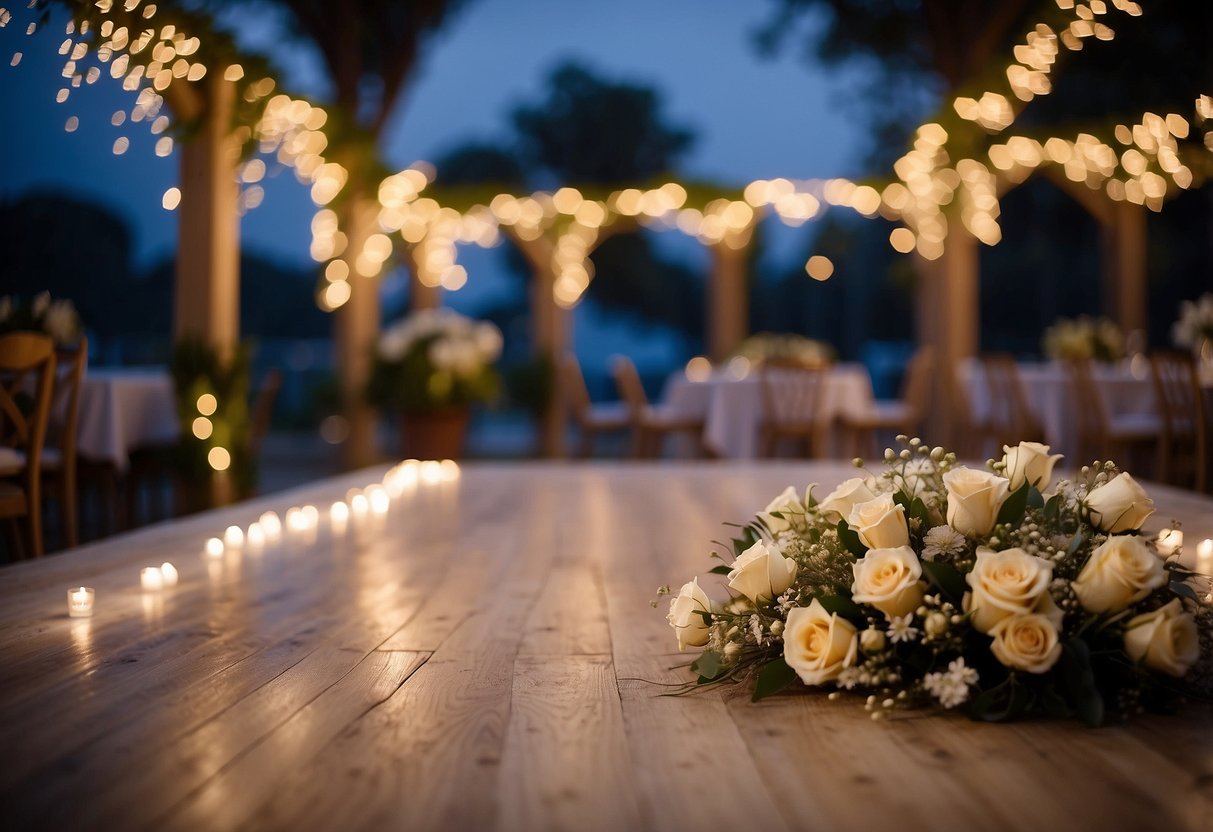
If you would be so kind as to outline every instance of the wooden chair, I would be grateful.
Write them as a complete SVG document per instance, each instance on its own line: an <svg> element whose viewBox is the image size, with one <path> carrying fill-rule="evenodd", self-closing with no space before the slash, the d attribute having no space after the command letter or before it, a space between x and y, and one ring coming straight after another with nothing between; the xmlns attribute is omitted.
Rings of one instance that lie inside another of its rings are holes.
<svg viewBox="0 0 1213 832"><path fill-rule="evenodd" d="M932 379L934 371L934 351L929 347L920 347L908 362L900 400L874 400L866 413L845 415L842 421L843 427L851 437L853 447L856 453L865 452L878 453L878 432L884 431L893 436L900 434L912 436L919 434L930 400Z"/></svg>
<svg viewBox="0 0 1213 832"><path fill-rule="evenodd" d="M989 413L985 424L986 438L993 441L996 446L996 455L1004 445L1015 445L1022 441L1046 441L1045 433L1039 421L1029 405L1014 357L1007 353L994 353L981 356L989 402Z"/></svg>
<svg viewBox="0 0 1213 832"><path fill-rule="evenodd" d="M63 545L74 548L79 543L78 526L79 513L77 444L80 390L87 362L88 346L87 339L82 337L76 346L56 348L56 367L51 409L52 416L42 457L43 497L55 496L59 502L61 532Z"/></svg>
<svg viewBox="0 0 1213 832"><path fill-rule="evenodd" d="M0 481L0 517L25 518L27 551L37 558L43 555L41 515L41 472L42 454L49 418L55 370L54 342L50 337L36 333L18 332L0 336L0 476L9 481Z"/></svg>
<svg viewBox="0 0 1213 832"><path fill-rule="evenodd" d="M1158 460L1159 468L1158 477L1161 481L1205 491L1208 486L1207 465L1208 431L1202 390L1195 360L1190 353L1178 351L1159 351L1152 354L1150 359L1157 405L1162 429Z"/></svg>
<svg viewBox="0 0 1213 832"><path fill-rule="evenodd" d="M1120 416L1111 416L1094 376L1091 361L1087 359L1072 359L1065 362L1073 396L1073 415L1077 436L1077 452L1074 463L1079 466L1095 460L1115 460L1124 465L1135 465L1137 453L1154 447L1161 429L1160 421L1156 416L1135 414Z"/></svg>
<svg viewBox="0 0 1213 832"><path fill-rule="evenodd" d="M707 452L703 442L704 422L702 418L690 417L666 406L660 405L654 406L649 403L639 375L633 362L625 356L616 356L613 361L612 372L621 396L627 407L632 434L632 455L637 458L656 458L660 456L663 440L671 434L683 434L693 437L696 446L702 451Z"/></svg>
<svg viewBox="0 0 1213 832"><path fill-rule="evenodd" d="M579 457L588 458L592 455L594 438L599 435L626 431L631 425L628 406L625 402L594 404L591 399L577 358L571 353L567 353L561 358L560 369L570 411L579 433Z"/></svg>
<svg viewBox="0 0 1213 832"><path fill-rule="evenodd" d="M781 441L790 440L802 446L806 457L820 455L819 439L825 427L821 418L821 406L828 368L810 367L798 362L768 361L762 365L760 379L763 408L763 420L760 425L759 456L774 457Z"/></svg>

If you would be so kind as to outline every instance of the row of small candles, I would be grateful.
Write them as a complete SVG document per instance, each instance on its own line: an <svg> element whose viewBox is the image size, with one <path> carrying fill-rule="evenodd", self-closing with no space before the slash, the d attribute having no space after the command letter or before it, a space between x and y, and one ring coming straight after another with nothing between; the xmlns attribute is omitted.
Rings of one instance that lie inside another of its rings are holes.
<svg viewBox="0 0 1213 832"><path fill-rule="evenodd" d="M1174 553L1182 547L1184 542L1184 535L1181 529L1168 528L1161 531L1156 539L1156 545L1161 555L1168 556ZM1213 575L1213 539L1206 539L1198 543L1196 549L1196 555L1195 572L1207 575Z"/></svg>
<svg viewBox="0 0 1213 832"><path fill-rule="evenodd" d="M451 460L431 461L406 460L390 469L379 483L348 491L344 500L336 501L329 507L328 515L331 526L337 532L343 531L351 518L360 519L368 515L381 516L388 512L392 500L412 491L419 485L432 485L457 480L460 475L458 464ZM210 558L221 558L227 551L241 550L246 546L256 549L280 539L285 527L286 533L305 533L316 529L320 522L320 510L314 505L290 506L282 519L275 511L266 511L246 529L237 525L228 526L221 537L210 537L204 545L204 555ZM140 575L141 587L146 593L176 586L179 580L178 570L169 562L143 568ZM67 590L68 615L73 618L86 618L93 614L96 596L94 588L81 586Z"/></svg>

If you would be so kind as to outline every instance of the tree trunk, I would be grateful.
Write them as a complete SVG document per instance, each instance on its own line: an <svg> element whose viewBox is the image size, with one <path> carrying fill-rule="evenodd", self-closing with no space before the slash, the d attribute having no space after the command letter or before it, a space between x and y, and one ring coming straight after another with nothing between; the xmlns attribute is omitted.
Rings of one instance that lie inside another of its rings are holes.
<svg viewBox="0 0 1213 832"><path fill-rule="evenodd" d="M351 298L335 312L335 344L337 374L342 412L348 423L349 433L344 449L345 468L352 469L374 464L379 458L376 444L377 412L367 402L365 394L370 374L372 356L380 330L379 278L366 278L356 273L354 264L367 239L376 230L377 203L352 193L342 211L341 225L349 239L342 256L350 267Z"/></svg>
<svg viewBox="0 0 1213 832"><path fill-rule="evenodd" d="M551 265L535 268L531 287L532 340L536 357L550 359L553 367L558 367L561 355L569 349L569 310L563 309L556 303L553 293L555 276ZM539 422L539 444L542 455L549 458L561 458L565 456L566 397L560 372L554 371L550 401Z"/></svg>

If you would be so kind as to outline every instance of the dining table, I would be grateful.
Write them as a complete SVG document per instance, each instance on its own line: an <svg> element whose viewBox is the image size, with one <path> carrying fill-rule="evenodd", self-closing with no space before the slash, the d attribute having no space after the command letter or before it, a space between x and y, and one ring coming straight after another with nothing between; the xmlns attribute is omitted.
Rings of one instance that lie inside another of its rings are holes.
<svg viewBox="0 0 1213 832"><path fill-rule="evenodd" d="M704 420L703 444L720 459L753 459L759 455L759 434L764 415L762 372L744 361L718 367L701 376L681 370L668 376L662 397L663 405L673 413ZM867 414L874 401L871 379L864 365L856 363L839 363L825 371L817 417L821 424L817 445L837 456L844 452L842 444L831 428L846 416L861 417Z"/></svg>
<svg viewBox="0 0 1213 832"><path fill-rule="evenodd" d="M177 441L180 431L172 378L166 368L151 367L89 367L81 380L78 408L77 449L81 456L90 460L108 463L119 473L128 469L131 451L139 448L167 445Z"/></svg>
<svg viewBox="0 0 1213 832"><path fill-rule="evenodd" d="M832 486L855 472L841 461L763 463L426 463L410 468L376 467L110 538L72 551L0 569L0 829L209 830L842 830L1208 830L1213 813L1213 708L1194 701L1174 716L1146 715L1097 729L1054 719L984 725L955 712L911 711L873 722L860 697L795 689L752 704L746 685L719 685L676 696L692 654L679 653L657 591L710 570L713 547L788 484ZM1158 507L1154 528L1179 519L1190 542L1213 536L1213 499L1149 484ZM69 618L66 592L81 585L96 590L92 617ZM143 590L140 570L174 564L175 586Z"/></svg>

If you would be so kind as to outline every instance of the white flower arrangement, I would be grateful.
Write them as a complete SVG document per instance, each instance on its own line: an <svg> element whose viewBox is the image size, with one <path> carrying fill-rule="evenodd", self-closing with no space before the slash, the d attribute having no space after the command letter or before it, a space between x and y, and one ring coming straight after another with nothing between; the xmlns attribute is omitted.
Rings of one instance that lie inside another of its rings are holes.
<svg viewBox="0 0 1213 832"><path fill-rule="evenodd" d="M1060 318L1045 331L1042 341L1043 351L1047 357L1054 360L1077 359L1090 359L1106 362L1113 362L1125 357L1125 338L1119 327L1109 319L1080 316L1075 319Z"/></svg>
<svg viewBox="0 0 1213 832"><path fill-rule="evenodd" d="M368 396L376 404L399 407L405 410L432 410L487 400L495 394L500 380L492 367L502 352L502 335L492 323L474 321L451 310L441 308L419 311L385 329L375 346L374 363Z"/></svg>
<svg viewBox="0 0 1213 832"><path fill-rule="evenodd" d="M1154 504L1133 478L1108 461L1084 467L1075 478L1052 483L1057 456L1038 443L1021 443L982 471L958 466L954 454L900 436L904 450L885 452L886 469L847 480L822 499L787 488L750 522L734 542L733 560L710 570L726 580L729 600L716 602L695 578L673 595L667 617L681 648L705 648L690 667L698 678L684 689L727 681L751 680L755 701L796 684L864 691L874 720L913 706L965 707L973 718L999 722L1030 714L1080 718L1092 726L1144 710L1168 710L1183 696L1213 694L1213 614L1208 576L1195 574L1178 563L1178 551L1165 559L1140 531Z"/></svg>
<svg viewBox="0 0 1213 832"><path fill-rule="evenodd" d="M830 365L835 359L835 353L832 347L828 344L795 334L760 333L746 338L734 352L734 356L745 358L754 366L771 361L785 361L794 362L813 367Z"/></svg>
<svg viewBox="0 0 1213 832"><path fill-rule="evenodd" d="M1172 329L1172 339L1176 346L1187 348L1198 352L1208 344L1213 344L1213 293L1203 294L1197 301L1185 301L1181 303L1179 317Z"/></svg>
<svg viewBox="0 0 1213 832"><path fill-rule="evenodd" d="M74 345L79 341L82 329L78 313L73 303L66 299L53 300L49 292L43 291L27 303L20 298L9 296L0 297L0 332L23 331L39 331L51 336L58 345Z"/></svg>

